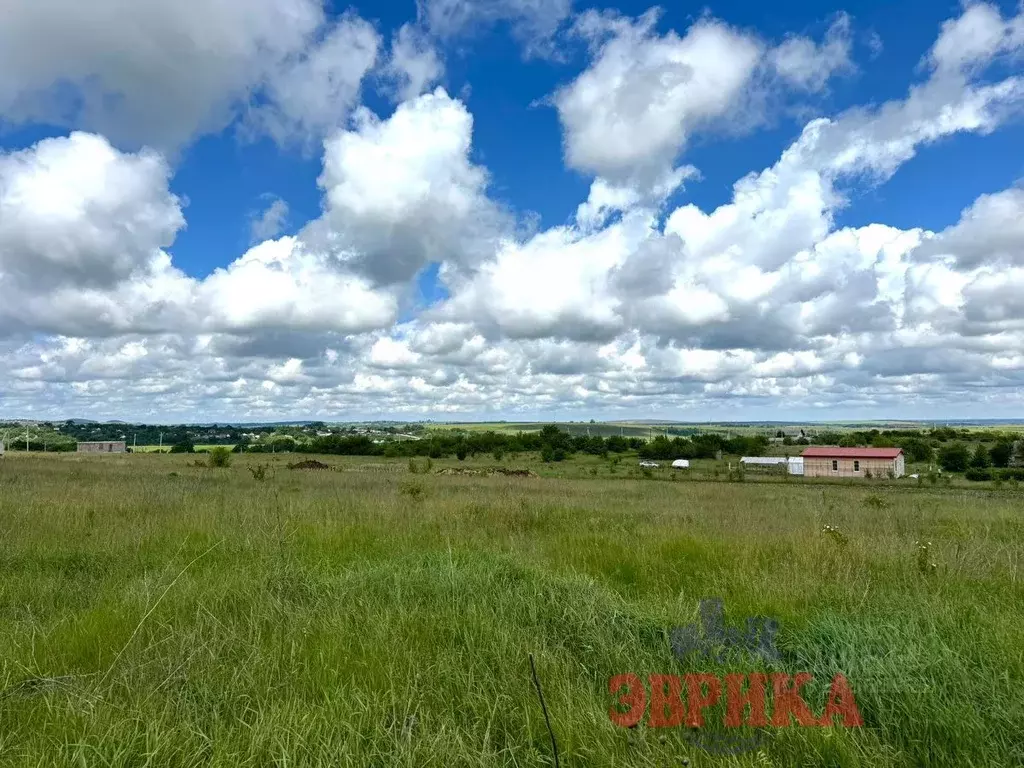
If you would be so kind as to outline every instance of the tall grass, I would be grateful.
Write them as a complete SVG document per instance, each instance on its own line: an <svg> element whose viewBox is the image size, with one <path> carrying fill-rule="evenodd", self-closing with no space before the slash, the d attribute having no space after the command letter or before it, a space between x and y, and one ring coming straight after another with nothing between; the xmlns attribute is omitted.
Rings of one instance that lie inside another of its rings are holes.
<svg viewBox="0 0 1024 768"><path fill-rule="evenodd" d="M1024 729L1024 595L1018 570L1024 545L1023 497L1015 490L745 482L664 482L611 475L533 478L439 476L403 461L322 458L339 471L291 471L277 458L261 483L240 463L216 470L193 465L190 457L137 455L118 457L10 457L0 462L0 764L15 766L551 766L553 755L527 659L533 652L564 766L738 765L985 766L1020 764ZM789 728L773 730L760 751L713 758L693 745L682 729L618 728L609 721L608 677L620 673L732 672L760 669L759 662L680 662L671 655L668 631L695 619L698 602L721 596L732 626L757 613L778 618L782 670L815 674L807 697L820 710L828 680L842 671L851 683L866 725L859 729ZM920 543L926 542L929 567L920 568Z"/></svg>

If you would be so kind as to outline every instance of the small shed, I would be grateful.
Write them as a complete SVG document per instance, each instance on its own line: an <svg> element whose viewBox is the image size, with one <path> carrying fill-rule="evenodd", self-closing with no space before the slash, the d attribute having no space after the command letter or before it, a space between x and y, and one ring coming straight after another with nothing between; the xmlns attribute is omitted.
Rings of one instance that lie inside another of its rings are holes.
<svg viewBox="0 0 1024 768"><path fill-rule="evenodd" d="M82 453L126 453L126 442L122 441L99 441L95 442L79 442L77 445L77 452Z"/></svg>
<svg viewBox="0 0 1024 768"><path fill-rule="evenodd" d="M689 469L690 465L689 461L685 459L677 459L672 462L672 468L677 469Z"/></svg>

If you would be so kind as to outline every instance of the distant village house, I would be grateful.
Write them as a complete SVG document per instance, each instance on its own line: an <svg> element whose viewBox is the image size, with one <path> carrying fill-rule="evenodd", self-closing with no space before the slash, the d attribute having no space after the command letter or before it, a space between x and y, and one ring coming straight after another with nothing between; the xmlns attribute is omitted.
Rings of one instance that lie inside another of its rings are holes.
<svg viewBox="0 0 1024 768"><path fill-rule="evenodd" d="M99 441L97 442L79 442L77 445L77 452L82 453L126 453L126 441Z"/></svg>

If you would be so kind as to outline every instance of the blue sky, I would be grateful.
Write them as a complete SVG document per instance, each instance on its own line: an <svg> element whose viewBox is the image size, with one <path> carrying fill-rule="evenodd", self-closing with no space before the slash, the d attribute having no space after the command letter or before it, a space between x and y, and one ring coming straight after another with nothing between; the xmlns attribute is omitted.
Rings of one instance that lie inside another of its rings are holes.
<svg viewBox="0 0 1024 768"><path fill-rule="evenodd" d="M687 7L538 0L435 0L347 5L309 0L226 0L210 15L202 2L139 2L127 16L110 0L82 8L68 0L47 0L47 12L18 9L0 38L0 357L13 375L0 386L0 417L98 417L154 421L274 418L827 418L934 418L1018 416L1024 383L1023 206L1024 12L1017 2L790 4L727 2Z"/></svg>
<svg viewBox="0 0 1024 768"><path fill-rule="evenodd" d="M511 36L505 22L449 44L445 86L454 95L470 88L466 103L474 117L474 155L493 175L492 194L525 211L536 212L546 226L565 224L587 193L590 179L562 165L561 133L556 109L537 104L587 66L586 52L578 43L564 45L567 61L523 60L521 48ZM190 199L188 229L181 233L174 250L177 261L190 272L203 274L248 247L248 217L263 204L261 194L274 194L289 203L293 229L319 214L320 198L316 185L321 157L280 150L268 139L244 146L229 131L202 139L187 151L171 188ZM862 3L832 9L817 2L790 3L782 7L746 2L727 2L706 6L721 20L779 39L796 32L820 37L835 12L847 10L856 24L852 45L859 72L832 82L828 91L804 106L815 114L830 115L855 106L897 98L904 94L943 20L957 13L958 4L926 2ZM1024 176L1024 154L1014 150L1024 144L1024 128L1019 124L1003 128L996 137L954 136L948 144L912 160L886 186L864 192L843 216L852 226L876 221L883 210L895 226L940 228L953 222L963 208L985 191L1007 187ZM802 129L801 120L778 114L769 127L739 138L707 137L692 149L687 159L701 169L705 179L687 188L685 198L707 209L728 202L734 181L752 170L769 166ZM335 10L353 6L365 18L377 21L381 30L395 29L416 15L409 2L334 5ZM683 30L701 15L702 6L666 7L659 28ZM949 179L949 163L955 166L958 189L939 196L920 193L939 179ZM584 7L616 9L625 14L640 15L652 6L646 3L599 3ZM393 102L370 90L363 101L383 117L394 107ZM872 33L892 42L874 57L869 42ZM1000 5L1008 15L1014 4L1005 2Z"/></svg>

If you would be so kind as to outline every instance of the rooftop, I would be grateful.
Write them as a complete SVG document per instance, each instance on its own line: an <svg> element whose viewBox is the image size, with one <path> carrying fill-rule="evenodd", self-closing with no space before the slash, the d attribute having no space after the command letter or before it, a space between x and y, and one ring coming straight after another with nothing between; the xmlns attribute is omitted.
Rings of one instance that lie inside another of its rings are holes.
<svg viewBox="0 0 1024 768"><path fill-rule="evenodd" d="M866 459L870 458L881 459L894 459L903 453L901 448L865 448L821 446L811 446L803 451L802 457L841 458L849 458Z"/></svg>

